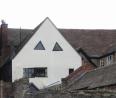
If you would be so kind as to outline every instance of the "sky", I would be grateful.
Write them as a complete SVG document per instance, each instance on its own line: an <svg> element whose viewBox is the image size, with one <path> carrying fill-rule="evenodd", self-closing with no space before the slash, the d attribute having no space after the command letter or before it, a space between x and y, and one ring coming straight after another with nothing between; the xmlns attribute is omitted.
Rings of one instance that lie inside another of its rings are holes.
<svg viewBox="0 0 116 98"><path fill-rule="evenodd" d="M58 28L81 29L116 29L116 0L0 0L0 20L4 19L7 24L8 22L8 26L11 28L28 28L32 29L34 28L42 21L47 17L49 17Z"/></svg>

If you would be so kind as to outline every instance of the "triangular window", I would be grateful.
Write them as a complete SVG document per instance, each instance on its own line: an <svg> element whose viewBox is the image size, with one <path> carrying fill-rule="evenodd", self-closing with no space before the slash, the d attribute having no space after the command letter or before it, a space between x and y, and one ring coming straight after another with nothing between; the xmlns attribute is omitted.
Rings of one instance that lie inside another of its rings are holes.
<svg viewBox="0 0 116 98"><path fill-rule="evenodd" d="M45 50L45 49L41 41L36 45L37 46L33 49L36 50Z"/></svg>
<svg viewBox="0 0 116 98"><path fill-rule="evenodd" d="M54 51L63 51L63 50L57 42L56 42L54 47L53 50Z"/></svg>

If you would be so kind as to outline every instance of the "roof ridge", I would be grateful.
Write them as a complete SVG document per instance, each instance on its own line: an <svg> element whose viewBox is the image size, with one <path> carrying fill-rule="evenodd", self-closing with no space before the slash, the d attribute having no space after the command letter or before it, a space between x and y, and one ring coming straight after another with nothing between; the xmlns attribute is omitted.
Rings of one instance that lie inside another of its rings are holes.
<svg viewBox="0 0 116 98"><path fill-rule="evenodd" d="M86 30L95 31L93 30L98 31L113 31L111 30L116 31L116 29L85 29L87 28L83 29L85 28L80 29L74 28L57 28L60 30Z"/></svg>

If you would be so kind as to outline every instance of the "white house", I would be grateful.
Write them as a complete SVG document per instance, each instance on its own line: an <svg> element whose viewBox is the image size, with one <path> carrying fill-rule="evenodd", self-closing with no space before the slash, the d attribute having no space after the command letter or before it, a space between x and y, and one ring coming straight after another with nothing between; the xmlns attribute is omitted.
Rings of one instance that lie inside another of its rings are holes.
<svg viewBox="0 0 116 98"><path fill-rule="evenodd" d="M27 42L14 58L12 61L12 81L14 81L23 77L28 77L30 82L31 82L36 85L39 89L46 87L51 84L62 80L60 79L63 78L67 76L71 72L81 66L82 62L80 55L75 51L75 50L67 41L58 30L54 24L53 24L49 18L47 18L38 26L37 26L29 40Z"/></svg>

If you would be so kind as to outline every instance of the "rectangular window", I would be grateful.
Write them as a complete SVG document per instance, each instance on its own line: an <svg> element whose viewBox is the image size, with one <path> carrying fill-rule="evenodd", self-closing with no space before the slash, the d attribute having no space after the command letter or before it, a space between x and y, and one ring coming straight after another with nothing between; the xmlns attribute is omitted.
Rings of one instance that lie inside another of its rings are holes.
<svg viewBox="0 0 116 98"><path fill-rule="evenodd" d="M104 66L104 59L100 59L100 67Z"/></svg>
<svg viewBox="0 0 116 98"><path fill-rule="evenodd" d="M113 55L111 55L107 57L107 65L114 63L113 62Z"/></svg>
<svg viewBox="0 0 116 98"><path fill-rule="evenodd" d="M47 77L47 68L45 67L46 68L42 67L40 68L25 68L23 69L23 73L24 77L30 78L39 77Z"/></svg>
<svg viewBox="0 0 116 98"><path fill-rule="evenodd" d="M71 74L74 70L75 69L71 68L69 70L69 74Z"/></svg>

